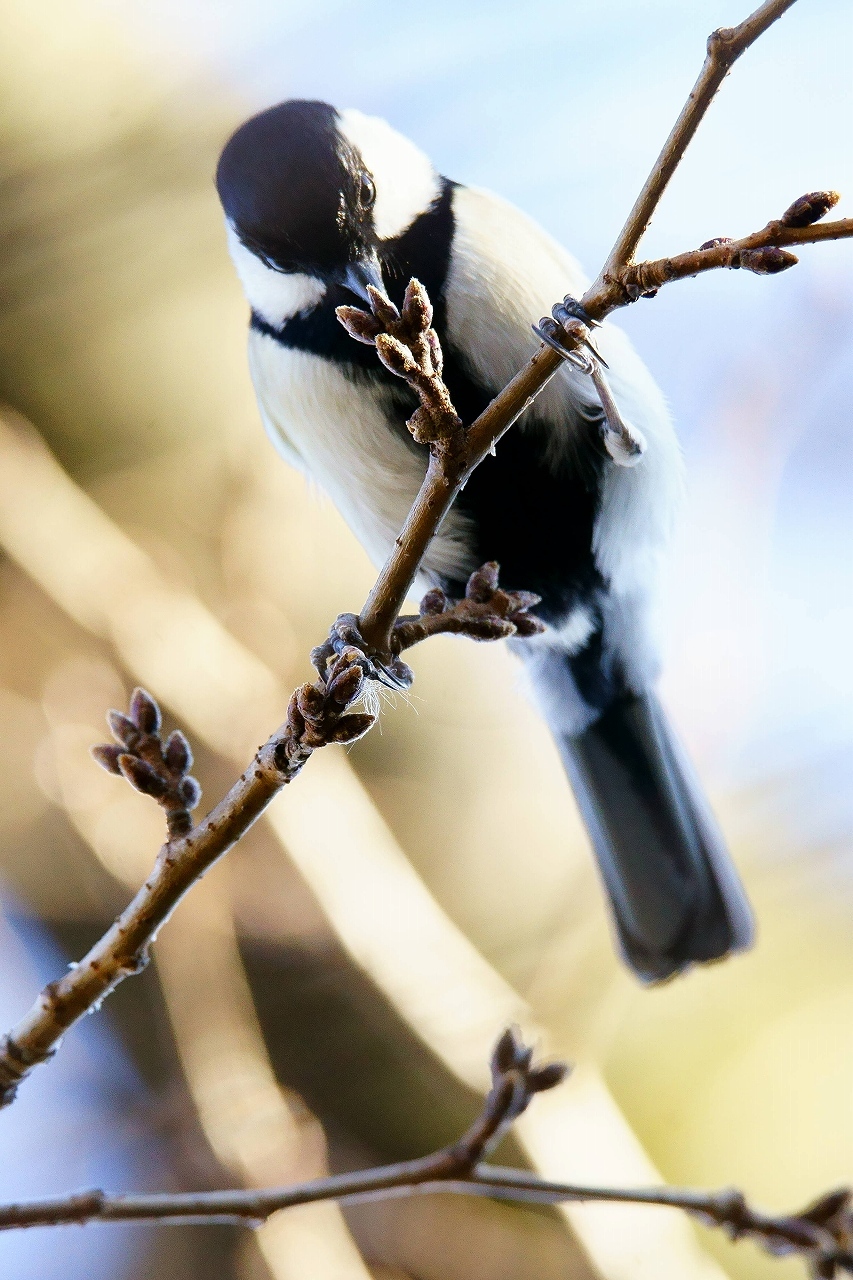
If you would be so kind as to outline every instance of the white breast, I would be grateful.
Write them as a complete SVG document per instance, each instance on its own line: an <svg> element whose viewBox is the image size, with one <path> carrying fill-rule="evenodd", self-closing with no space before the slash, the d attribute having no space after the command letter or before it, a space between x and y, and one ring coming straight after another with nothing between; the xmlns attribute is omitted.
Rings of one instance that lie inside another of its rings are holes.
<svg viewBox="0 0 853 1280"><path fill-rule="evenodd" d="M389 422L389 413L404 414L367 381L355 383L336 364L308 352L285 348L269 336L251 330L249 355L251 372L267 432L286 459L309 475L330 497L375 564L380 565L387 556L417 494L426 468L424 459L397 434ZM469 524L460 513L452 509L425 556L423 574L467 575L476 567L469 549ZM429 585L422 574L417 590Z"/></svg>

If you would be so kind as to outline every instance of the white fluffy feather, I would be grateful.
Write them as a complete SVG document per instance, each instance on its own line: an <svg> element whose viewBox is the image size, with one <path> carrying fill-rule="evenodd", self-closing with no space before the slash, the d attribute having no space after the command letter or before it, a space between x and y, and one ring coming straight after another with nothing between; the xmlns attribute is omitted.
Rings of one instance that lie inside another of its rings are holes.
<svg viewBox="0 0 853 1280"><path fill-rule="evenodd" d="M388 427L388 413L403 413L365 383L356 389L341 368L311 353L286 348L267 335L250 330L249 362L264 427L287 463L304 472L327 493L377 566L386 558L420 486L425 468L424 460ZM326 292L322 282L307 275L277 273L249 252L229 227L229 247L252 309L275 328L315 305ZM433 584L429 574L446 571L462 577L476 567L469 549L467 520L458 512L451 512L427 553L417 590L425 590Z"/></svg>

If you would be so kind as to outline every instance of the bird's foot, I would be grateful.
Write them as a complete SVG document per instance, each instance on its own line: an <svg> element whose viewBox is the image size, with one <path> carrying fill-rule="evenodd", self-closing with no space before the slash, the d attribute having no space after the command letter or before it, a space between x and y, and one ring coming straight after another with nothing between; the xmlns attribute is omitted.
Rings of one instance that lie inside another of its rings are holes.
<svg viewBox="0 0 853 1280"><path fill-rule="evenodd" d="M551 317L544 317L533 329L543 341L554 349L569 363L592 379L603 413L601 432L603 444L612 461L620 466L632 467L640 461L646 449L646 442L641 432L625 421L616 403L604 372L608 366L590 339L590 327L598 327L579 302L570 295L566 295L561 303L554 304Z"/></svg>
<svg viewBox="0 0 853 1280"><path fill-rule="evenodd" d="M413 682L414 674L411 669L398 655L383 655L373 651L361 634L358 615L347 613L338 616L332 626L327 640L311 652L311 661L320 676L324 678L328 664L343 655L358 664L367 680L374 681L396 691L408 689Z"/></svg>

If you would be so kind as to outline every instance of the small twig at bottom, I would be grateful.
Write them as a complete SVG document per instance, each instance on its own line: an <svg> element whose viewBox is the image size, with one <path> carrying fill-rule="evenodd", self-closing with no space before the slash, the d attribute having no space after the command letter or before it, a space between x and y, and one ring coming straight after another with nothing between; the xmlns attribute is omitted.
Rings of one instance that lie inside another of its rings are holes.
<svg viewBox="0 0 853 1280"><path fill-rule="evenodd" d="M725 1231L733 1241L750 1239L775 1256L798 1255L806 1261L813 1276L828 1280L840 1273L853 1273L853 1215L850 1190L833 1190L796 1214L771 1216L752 1208L738 1189L710 1192L673 1188L622 1189L550 1182L526 1171L481 1163L537 1093L559 1085L568 1070L562 1063L532 1066L532 1052L511 1029L500 1038L492 1059L493 1086L476 1121L458 1141L424 1158L373 1169L341 1174L283 1188L168 1194L110 1196L100 1190L78 1192L67 1196L0 1206L0 1230L74 1223L146 1220L175 1225L215 1222L258 1226L274 1213L289 1207L328 1200L350 1203L426 1194L470 1195L528 1204L584 1203L620 1203L675 1208Z"/></svg>

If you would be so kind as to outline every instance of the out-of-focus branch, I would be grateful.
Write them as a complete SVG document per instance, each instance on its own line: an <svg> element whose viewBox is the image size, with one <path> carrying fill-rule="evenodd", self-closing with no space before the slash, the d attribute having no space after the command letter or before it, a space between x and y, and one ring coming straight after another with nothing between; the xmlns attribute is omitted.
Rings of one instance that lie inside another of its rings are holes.
<svg viewBox="0 0 853 1280"><path fill-rule="evenodd" d="M536 1093L556 1087L567 1075L567 1067L559 1062L533 1066L533 1053L514 1028L506 1030L496 1044L491 1061L492 1086L474 1123L456 1142L428 1156L382 1168L315 1180L297 1187L270 1192L246 1193L216 1192L185 1196L107 1197L101 1192L90 1192L61 1199L0 1208L0 1229L39 1225L55 1225L67 1221L116 1220L122 1216L166 1218L215 1217L259 1223L281 1208L324 1200L358 1198L434 1184L449 1185L474 1179L480 1163L505 1135L514 1120L525 1111Z"/></svg>
<svg viewBox="0 0 853 1280"><path fill-rule="evenodd" d="M284 1208L332 1200L343 1204L415 1194L463 1194L526 1203L596 1202L649 1205L678 1209L726 1232L733 1241L750 1239L777 1257L795 1255L806 1260L812 1275L830 1280L840 1273L853 1273L853 1213L850 1190L837 1188L800 1211L789 1215L768 1215L750 1206L739 1190L711 1192L674 1188L627 1189L576 1185L545 1180L529 1172L481 1163L518 1116L528 1107L535 1094L557 1086L567 1074L563 1063L532 1066L532 1052L511 1029L499 1039L492 1058L492 1088L474 1125L455 1143L424 1158L271 1190L115 1196L96 1190L43 1200L0 1206L0 1230L103 1221L149 1220L180 1223L220 1221L257 1226Z"/></svg>

